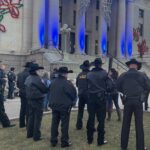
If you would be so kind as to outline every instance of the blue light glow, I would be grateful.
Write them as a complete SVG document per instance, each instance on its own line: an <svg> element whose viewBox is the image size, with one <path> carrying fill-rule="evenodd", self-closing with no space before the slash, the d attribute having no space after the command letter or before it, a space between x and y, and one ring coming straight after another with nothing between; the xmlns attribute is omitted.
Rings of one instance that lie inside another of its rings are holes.
<svg viewBox="0 0 150 150"><path fill-rule="evenodd" d="M121 49L121 57L124 57L125 55L125 35L123 34L122 36L120 45Z"/></svg>
<svg viewBox="0 0 150 150"><path fill-rule="evenodd" d="M59 37L59 29L58 22L56 19L53 23L52 27L51 31L52 30L51 34L53 46L56 47L54 48L58 47Z"/></svg>
<svg viewBox="0 0 150 150"><path fill-rule="evenodd" d="M80 21L79 35L78 40L79 38L79 44L80 52L83 53L85 52L85 15L83 15Z"/></svg>
<svg viewBox="0 0 150 150"><path fill-rule="evenodd" d="M128 43L128 55L131 59L132 55L132 51L133 47L132 40L129 40Z"/></svg>
<svg viewBox="0 0 150 150"><path fill-rule="evenodd" d="M39 42L41 47L44 47L45 39L45 3L43 0L43 2L39 16L38 29L38 34Z"/></svg>
<svg viewBox="0 0 150 150"><path fill-rule="evenodd" d="M105 55L106 55L107 51L107 38L105 34L104 34L102 38L101 44L102 54Z"/></svg>

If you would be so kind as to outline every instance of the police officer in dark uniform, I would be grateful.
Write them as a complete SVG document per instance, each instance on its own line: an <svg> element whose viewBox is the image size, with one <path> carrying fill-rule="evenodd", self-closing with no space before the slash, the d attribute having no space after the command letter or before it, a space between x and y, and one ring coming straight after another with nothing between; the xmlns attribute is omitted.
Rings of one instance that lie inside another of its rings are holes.
<svg viewBox="0 0 150 150"><path fill-rule="evenodd" d="M87 104L88 110L88 114L89 114L88 118L87 127L87 138L88 144L92 144L93 140L94 129L95 123L95 116L96 116L98 121L98 125L97 129L98 133L97 144L100 146L107 143L107 142L104 137L105 133L105 127L106 109L106 100L105 95L107 91L107 89L109 85L109 79L106 71L101 68L102 64L102 60L100 58L96 58L94 62L92 63L95 67L87 74L88 84L88 88L89 96Z"/></svg>
<svg viewBox="0 0 150 150"><path fill-rule="evenodd" d="M48 91L48 87L44 84L44 80L42 80L41 76L40 78L40 74L39 70L43 69L45 69L37 64L32 64L30 67L29 71L30 75L27 78L25 82L26 92L26 96L28 100L29 113L27 125L27 138L33 138L34 141L38 141L41 140L41 134L40 130L43 113L43 106L45 95Z"/></svg>
<svg viewBox="0 0 150 150"><path fill-rule="evenodd" d="M13 124L11 124L9 119L6 113L5 114L4 101L4 87L6 82L6 78L5 71L4 72L5 66L3 65L1 65L0 72L0 121L2 124L2 125L4 128L16 126Z"/></svg>
<svg viewBox="0 0 150 150"><path fill-rule="evenodd" d="M17 81L17 86L19 89L19 95L21 99L21 106L20 111L19 124L20 128L21 128L25 127L28 119L27 102L25 87L25 83L24 85L26 79L29 75L29 71L30 67L32 64L32 62L27 62L24 67L26 68L22 71L22 72L18 74Z"/></svg>
<svg viewBox="0 0 150 150"><path fill-rule="evenodd" d="M88 95L88 86L87 79L87 75L89 71L90 66L90 62L87 60L85 61L84 61L82 65L81 64L80 69L82 69L82 71L78 76L76 80L76 85L78 88L79 101L78 104L78 113L76 126L77 130L83 129L82 128L83 124L82 120L84 111L85 104L87 103Z"/></svg>
<svg viewBox="0 0 150 150"><path fill-rule="evenodd" d="M117 86L119 91L124 95L122 98L124 106L124 112L122 129L121 136L121 146L122 150L127 150L130 127L132 115L134 113L135 118L136 136L136 150L145 150L147 149L144 144L144 140L143 121L143 106L142 104L145 99L144 95L144 91L148 90L149 92L150 88L150 80L143 74L144 73L137 71L141 69L142 64L135 59L131 59L130 61L126 62L126 64L129 68L129 71L128 71L120 76L117 82Z"/></svg>
<svg viewBox="0 0 150 150"><path fill-rule="evenodd" d="M69 128L69 122L70 114L72 106L74 106L76 102L77 96L76 90L72 83L66 79L68 74L74 72L70 70L69 71L67 67L60 67L58 71L58 78L57 78L54 80L52 82L50 86L50 93L49 104L52 110L52 116L51 135L51 142L52 146L56 146L58 142L58 129L60 121L61 121L61 133L62 131L61 140L61 146L62 148L67 147L71 145L71 143L69 140L69 136L68 132Z"/></svg>
<svg viewBox="0 0 150 150"><path fill-rule="evenodd" d="M8 99L13 99L14 97L14 93L15 87L16 77L15 72L14 74L15 68L13 67L11 67L10 70L7 75L8 79L8 84L9 88L7 89L9 89L8 94Z"/></svg>

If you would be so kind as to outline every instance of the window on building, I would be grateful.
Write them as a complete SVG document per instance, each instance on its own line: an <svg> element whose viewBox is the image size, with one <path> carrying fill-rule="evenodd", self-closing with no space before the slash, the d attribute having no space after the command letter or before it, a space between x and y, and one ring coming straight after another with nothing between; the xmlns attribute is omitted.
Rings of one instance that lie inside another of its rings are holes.
<svg viewBox="0 0 150 150"><path fill-rule="evenodd" d="M59 9L59 22L62 23L62 6L60 6Z"/></svg>
<svg viewBox="0 0 150 150"><path fill-rule="evenodd" d="M99 16L96 16L96 31L98 31L99 27Z"/></svg>
<svg viewBox="0 0 150 150"><path fill-rule="evenodd" d="M99 10L99 4L100 6L99 0L96 0L96 9Z"/></svg>
<svg viewBox="0 0 150 150"><path fill-rule="evenodd" d="M74 4L76 4L76 0L74 0Z"/></svg>
<svg viewBox="0 0 150 150"><path fill-rule="evenodd" d="M74 9L73 14L73 25L76 26L76 11Z"/></svg>
<svg viewBox="0 0 150 150"><path fill-rule="evenodd" d="M95 55L99 54L98 53L98 40L95 40Z"/></svg>
<svg viewBox="0 0 150 150"><path fill-rule="evenodd" d="M139 27L140 36L143 36L143 23L142 25L140 22Z"/></svg>
<svg viewBox="0 0 150 150"><path fill-rule="evenodd" d="M144 10L143 9L139 9L139 16L140 18L144 18Z"/></svg>

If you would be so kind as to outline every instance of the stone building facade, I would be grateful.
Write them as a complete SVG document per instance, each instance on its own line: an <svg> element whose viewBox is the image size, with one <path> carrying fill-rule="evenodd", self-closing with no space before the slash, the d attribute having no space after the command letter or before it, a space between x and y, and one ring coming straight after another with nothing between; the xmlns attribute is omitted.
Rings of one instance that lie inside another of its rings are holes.
<svg viewBox="0 0 150 150"><path fill-rule="evenodd" d="M92 59L97 56L102 55L104 56L109 53L118 58L136 56L140 54L147 54L150 47L150 32L149 28L150 24L150 4L149 0L108 0L111 4L111 13L110 17L111 19L110 26L108 26L104 13L105 8L107 12L106 0L91 0L88 7L84 8L80 0L16 0L8 1L0 0L0 60L9 66L15 66L18 70L22 67L25 61L33 59L44 65L49 66L52 58L62 57L61 51L65 51L64 55L68 55L67 59L78 64L84 60L82 59ZM64 33L59 31L66 23L70 29L69 33Z"/></svg>

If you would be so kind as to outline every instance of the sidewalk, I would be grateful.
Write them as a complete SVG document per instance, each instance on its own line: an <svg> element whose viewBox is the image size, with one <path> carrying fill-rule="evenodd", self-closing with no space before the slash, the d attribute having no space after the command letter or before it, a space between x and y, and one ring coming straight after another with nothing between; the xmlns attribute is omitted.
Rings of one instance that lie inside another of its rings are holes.
<svg viewBox="0 0 150 150"><path fill-rule="evenodd" d="M7 114L10 119L15 119L19 118L20 106L20 98L16 98L12 100L6 100L5 105L5 109ZM123 104L122 106L121 101L119 98L119 104L121 108L122 110L123 108ZM149 107L150 105L150 96L149 98ZM77 110L77 108L72 109L75 110ZM150 113L150 108L149 111Z"/></svg>

